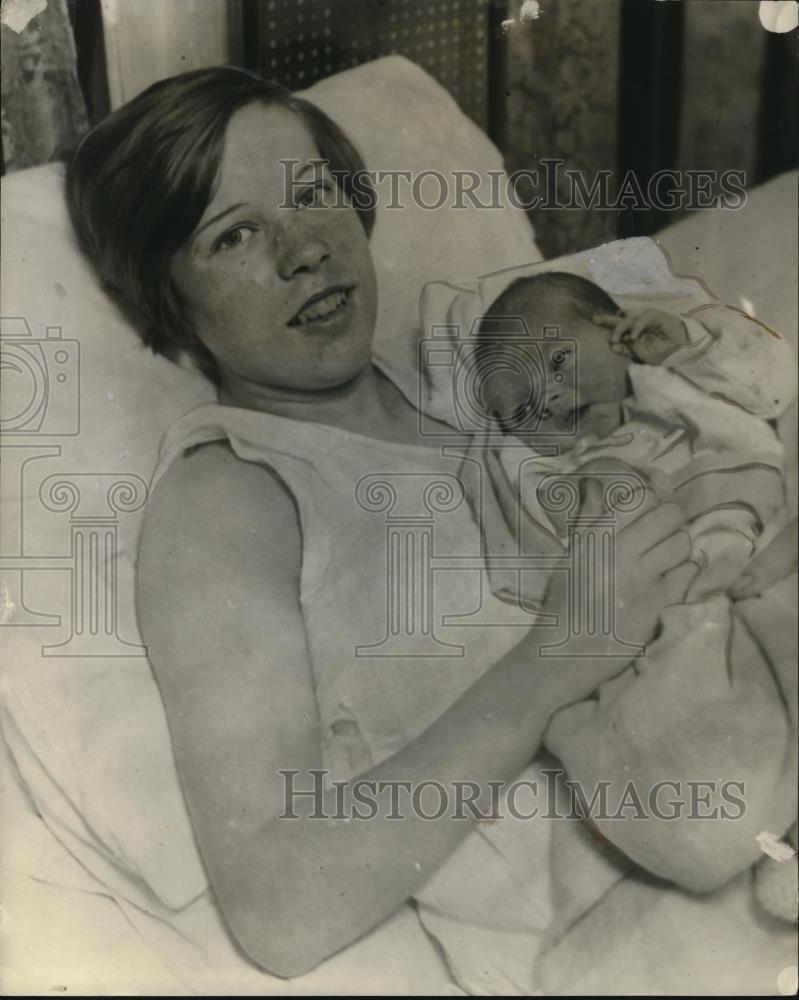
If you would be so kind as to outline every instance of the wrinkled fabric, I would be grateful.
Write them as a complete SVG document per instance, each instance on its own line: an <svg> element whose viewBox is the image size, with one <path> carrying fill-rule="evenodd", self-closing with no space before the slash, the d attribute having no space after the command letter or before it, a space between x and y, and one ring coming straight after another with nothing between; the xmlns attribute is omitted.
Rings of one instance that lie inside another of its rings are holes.
<svg viewBox="0 0 799 1000"><path fill-rule="evenodd" d="M165 439L154 484L185 451L211 441L226 441L239 458L271 469L292 493L298 506L303 546L300 594L319 714L326 781L346 780L380 763L419 736L520 638L518 628L527 628L538 616L500 601L489 590L482 554L481 514L467 498L459 479L462 455L442 456L439 448L393 444L327 426L206 403L176 422ZM549 926L549 823L542 819L515 819L500 807L505 818L475 828L417 894L417 909L423 924L441 945L459 984L470 992L493 992L497 983L511 984L515 976L522 994L530 988L534 961ZM411 525L413 559L423 559L423 544L429 544L432 557L429 630L418 617L410 634L406 634L408 603L397 616L389 583L397 555L390 531ZM546 787L535 764L518 777L521 781L539 781L540 795Z"/></svg>

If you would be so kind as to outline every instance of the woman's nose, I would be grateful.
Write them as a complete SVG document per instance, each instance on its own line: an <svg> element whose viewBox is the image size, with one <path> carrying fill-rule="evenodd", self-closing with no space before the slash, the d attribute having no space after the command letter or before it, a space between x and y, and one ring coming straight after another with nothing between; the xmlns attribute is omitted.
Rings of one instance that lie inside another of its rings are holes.
<svg viewBox="0 0 799 1000"><path fill-rule="evenodd" d="M298 274L316 272L330 256L330 249L326 240L318 233L310 232L304 227L295 226L290 229L285 230L278 235L278 272L281 278L288 280Z"/></svg>

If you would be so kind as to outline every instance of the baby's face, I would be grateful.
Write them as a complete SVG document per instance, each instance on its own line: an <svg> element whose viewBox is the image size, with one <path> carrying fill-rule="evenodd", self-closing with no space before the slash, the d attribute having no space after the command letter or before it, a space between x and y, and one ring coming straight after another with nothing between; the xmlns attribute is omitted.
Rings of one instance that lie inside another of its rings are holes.
<svg viewBox="0 0 799 1000"><path fill-rule="evenodd" d="M542 356L545 369L545 399L534 398L529 376L520 371L504 370L498 371L487 379L485 390L486 403L499 420L510 429L521 414L532 409L539 413L538 433L560 433L574 425L574 410L580 432L592 431L603 437L619 424L618 412L627 392L627 370L630 360L611 350L608 330L582 317L571 317L567 322L559 322L560 336L552 339L534 337L537 350L531 344L530 361L539 370ZM601 426L592 427L598 420Z"/></svg>

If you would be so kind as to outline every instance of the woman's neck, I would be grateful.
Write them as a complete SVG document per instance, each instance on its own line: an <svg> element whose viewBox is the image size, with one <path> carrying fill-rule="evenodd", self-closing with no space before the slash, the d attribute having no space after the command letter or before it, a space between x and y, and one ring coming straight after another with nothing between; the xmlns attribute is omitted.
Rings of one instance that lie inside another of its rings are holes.
<svg viewBox="0 0 799 1000"><path fill-rule="evenodd" d="M407 440L408 436L401 419L398 426L398 391L370 364L347 383L329 389L303 390L264 385L229 375L223 377L218 396L220 404L256 410L291 419L320 423L336 427L340 429L389 440Z"/></svg>

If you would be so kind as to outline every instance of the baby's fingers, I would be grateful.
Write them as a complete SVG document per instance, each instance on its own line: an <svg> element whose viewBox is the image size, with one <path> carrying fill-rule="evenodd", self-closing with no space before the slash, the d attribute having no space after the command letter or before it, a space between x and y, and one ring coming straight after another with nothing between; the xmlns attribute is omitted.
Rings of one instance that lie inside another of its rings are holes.
<svg viewBox="0 0 799 1000"><path fill-rule="evenodd" d="M691 538L684 529L679 529L671 535L650 549L646 555L647 568L654 573L666 575L681 567L691 558Z"/></svg>
<svg viewBox="0 0 799 1000"><path fill-rule="evenodd" d="M667 572L662 578L664 589L664 606L681 603L683 602L688 589L701 569L695 562L686 562Z"/></svg>
<svg viewBox="0 0 799 1000"><path fill-rule="evenodd" d="M656 365L669 353L670 344L667 338L657 330L649 330L644 337L640 335L631 349L637 361L645 364Z"/></svg>
<svg viewBox="0 0 799 1000"><path fill-rule="evenodd" d="M630 560L629 565L634 566L640 562L645 566L649 565L648 559L649 551L683 528L684 517L680 506L674 502L662 502L640 514L620 531L618 537L617 562L623 566L626 560ZM665 572L670 566L659 568L658 573ZM670 565L675 566L680 563L677 557Z"/></svg>
<svg viewBox="0 0 799 1000"><path fill-rule="evenodd" d="M614 329L625 316L624 312L610 314L608 313L597 313L593 315L592 319L595 324L605 327L609 329Z"/></svg>
<svg viewBox="0 0 799 1000"><path fill-rule="evenodd" d="M630 327L635 323L635 317L622 313L612 318L615 322L599 324L611 327L611 332L609 338L609 342L612 349L617 350L624 350L624 342L628 339ZM610 320L612 317L606 317Z"/></svg>
<svg viewBox="0 0 799 1000"><path fill-rule="evenodd" d="M782 579L797 568L797 541L799 537L799 530L795 519L774 538L770 544L753 557L743 575L731 586L730 593L735 600L756 595L768 586Z"/></svg>
<svg viewBox="0 0 799 1000"><path fill-rule="evenodd" d="M657 310L646 309L635 318L627 335L626 339L631 343L637 340L643 334L648 331L655 333L659 332L662 314Z"/></svg>

